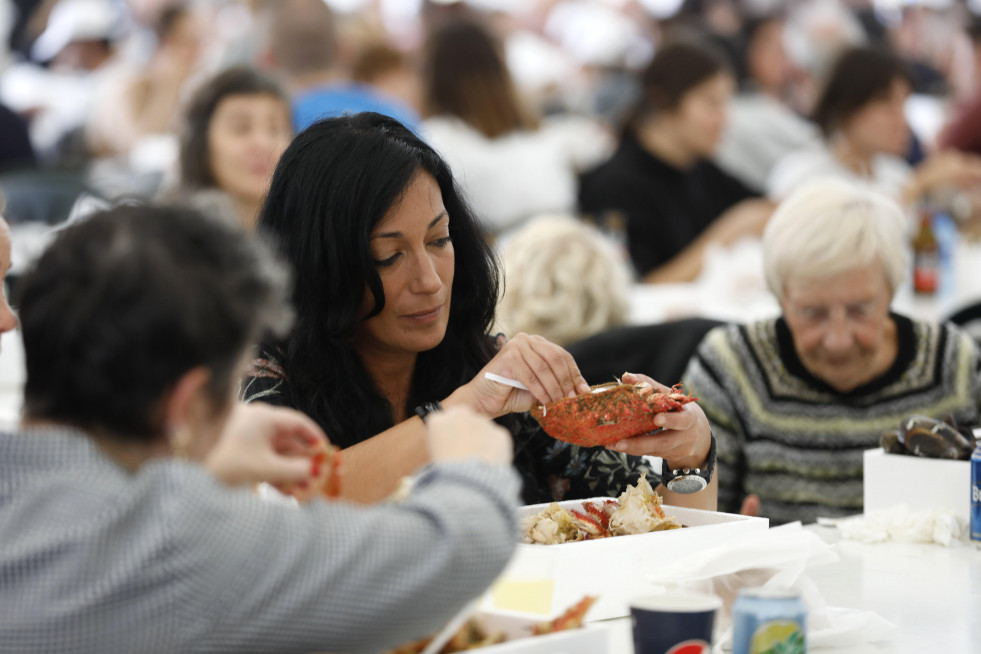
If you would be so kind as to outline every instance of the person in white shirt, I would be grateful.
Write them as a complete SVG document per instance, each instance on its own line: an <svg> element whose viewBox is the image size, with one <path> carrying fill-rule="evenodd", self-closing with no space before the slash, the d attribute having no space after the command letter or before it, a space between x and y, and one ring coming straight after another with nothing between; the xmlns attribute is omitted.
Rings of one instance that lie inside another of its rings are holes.
<svg viewBox="0 0 981 654"><path fill-rule="evenodd" d="M423 137L445 157L487 231L495 235L517 226L532 216L545 213L571 213L577 206L577 174L600 161L612 151L613 138L598 124L588 119L569 116L539 120L521 103L505 61L500 44L483 26L469 22L456 22L445 25L432 35L424 53L423 90L426 118L423 124Z"/></svg>
<svg viewBox="0 0 981 654"><path fill-rule="evenodd" d="M832 70L814 111L814 118L824 137L823 143L791 153L779 161L769 178L767 193L775 200L783 199L801 186L826 178L840 178L882 193L907 206L914 205L930 192L981 180L981 159L952 151L938 152L913 168L902 158L909 144L910 130L905 117L905 102L911 91L911 76L902 60L892 52L880 48L856 47L844 52Z"/></svg>

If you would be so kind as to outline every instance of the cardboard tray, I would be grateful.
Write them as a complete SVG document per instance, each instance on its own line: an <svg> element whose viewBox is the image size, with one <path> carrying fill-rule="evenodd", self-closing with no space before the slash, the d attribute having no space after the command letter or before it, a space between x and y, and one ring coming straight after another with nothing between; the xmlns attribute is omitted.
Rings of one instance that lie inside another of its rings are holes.
<svg viewBox="0 0 981 654"><path fill-rule="evenodd" d="M517 612L546 619L555 617L587 595L595 595L599 598L587 615L587 622L629 616L629 602L633 597L651 592L651 583L645 580L647 572L700 550L710 548L742 534L768 530L768 519L664 505L665 514L676 516L687 528L555 545L521 544L502 574L483 598L482 606L485 610ZM522 510L522 517L533 515L546 508L548 504L526 506ZM582 501L566 501L558 504L567 509L581 509ZM588 501L606 501L605 497Z"/></svg>
<svg viewBox="0 0 981 654"><path fill-rule="evenodd" d="M481 612L478 616L490 633L504 632L508 637L507 642L474 650L488 654L607 654L609 643L609 628L581 628L539 636L530 636L530 627L542 620L514 614L494 612Z"/></svg>
<svg viewBox="0 0 981 654"><path fill-rule="evenodd" d="M864 472L863 483L864 511L884 510L903 503L914 510L939 509L953 513L965 524L969 523L970 501L970 461L946 460L885 453L881 448L865 451L863 459Z"/></svg>

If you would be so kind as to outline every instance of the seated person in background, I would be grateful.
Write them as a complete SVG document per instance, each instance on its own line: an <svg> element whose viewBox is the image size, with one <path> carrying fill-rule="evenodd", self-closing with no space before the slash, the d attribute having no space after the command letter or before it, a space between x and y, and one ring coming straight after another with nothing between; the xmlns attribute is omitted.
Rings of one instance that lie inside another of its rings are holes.
<svg viewBox="0 0 981 654"><path fill-rule="evenodd" d="M274 80L248 67L235 67L227 70L204 82L190 101L181 135L179 187L164 194L175 200L188 203L208 213L221 215L249 230L253 230L277 161L293 137L289 103L285 93Z"/></svg>
<svg viewBox="0 0 981 654"><path fill-rule="evenodd" d="M515 547L517 479L509 467L510 442L505 431L465 413L437 417L429 424L428 449L434 464L421 473L404 503L364 507L315 499L297 508L262 501L251 489L259 481L314 484L310 456L327 446L322 433L308 418L290 410L236 404L234 394L252 343L268 328L288 328L287 275L253 237L192 210L126 206L98 214L61 232L23 283L20 307L27 368L24 422L17 432L0 432L0 638L4 649L37 652L242 652L377 651L436 629L498 575Z"/></svg>
<svg viewBox="0 0 981 654"><path fill-rule="evenodd" d="M279 162L260 221L260 232L271 238L293 270L296 325L287 336L266 342L244 388L245 399L289 406L309 414L342 448L349 471L343 492L347 498L370 501L391 493L400 478L427 464L423 417L442 406L465 406L507 425L515 441L515 466L522 477L526 503L619 494L645 471L655 487L658 479L641 455L662 456L675 467L706 468L712 447L708 425L697 403L658 418L665 431L621 440L614 449L580 447L548 437L526 413L532 406L590 392L569 353L541 337L519 334L504 344L490 334L499 288L498 268L476 218L463 200L446 161L399 122L379 114L365 113L319 121L298 135ZM715 506L715 484L690 496L663 491L667 503L709 508ZM486 371L522 382L529 390L520 390L485 377ZM628 383L647 381L642 375L625 375Z"/></svg>
<svg viewBox="0 0 981 654"><path fill-rule="evenodd" d="M780 158L818 140L819 134L816 127L789 108L785 101L785 95L791 85L792 67L784 47L784 21L778 14L772 14L748 20L743 25L738 56L739 92L731 101L725 130L718 150L717 161L724 170L753 188L763 189L774 166Z"/></svg>
<svg viewBox="0 0 981 654"><path fill-rule="evenodd" d="M761 514L776 522L812 522L819 516L839 516L862 512L863 451L877 447L881 433L898 427L901 419L914 413L942 419L951 413L958 423L971 424L977 421L981 394L978 353L969 336L950 324L930 325L890 312L892 296L908 271L903 213L896 204L877 193L836 179L802 188L779 206L763 235L764 266L769 287L780 303L783 316L755 323L718 327L706 336L684 375L708 417L718 442L721 504L727 511L737 510L747 493L760 497Z"/></svg>
<svg viewBox="0 0 981 654"><path fill-rule="evenodd" d="M538 334L562 346L625 323L629 312L629 293L631 273L620 252L598 231L569 216L543 216L535 218L507 239L502 255L505 279L503 296L497 308L498 327L509 335L521 332Z"/></svg>
<svg viewBox="0 0 981 654"><path fill-rule="evenodd" d="M906 66L898 56L884 48L856 47L843 53L831 71L816 105L813 116L824 137L823 143L788 155L778 162L768 184L768 193L775 200L783 199L800 187L825 178L839 178L873 189L909 207L922 200L925 195L936 190L981 180L981 159L951 150L937 153L913 168L902 158L909 145L911 134L905 115L905 103L911 91L911 76Z"/></svg>
<svg viewBox="0 0 981 654"><path fill-rule="evenodd" d="M395 118L415 131L418 130L418 116L413 108L397 97L388 95L371 85L351 80L349 68L341 61L337 17L324 0L277 0L269 4L269 59L273 70L284 77L293 100L293 121L297 130L303 130L318 119L371 110Z"/></svg>
<svg viewBox="0 0 981 654"><path fill-rule="evenodd" d="M626 218L627 245L634 267L645 283L693 281L701 271L705 250L712 244L727 245L743 237L758 237L773 207L768 201L756 199L757 193L712 163L725 125L726 109L733 88L733 80L722 59L700 45L680 42L663 47L641 76L641 99L634 118L613 158L581 178L580 209L603 225L608 214L619 214Z"/></svg>
<svg viewBox="0 0 981 654"><path fill-rule="evenodd" d="M439 28L428 40L423 57L423 84L426 119L422 125L425 138L448 162L486 230L495 235L515 227L535 215L551 212L568 213L575 211L578 174L609 156L613 139L596 123L583 117L561 116L539 119L535 110L525 105L515 86L501 43L484 27L473 22L453 21Z"/></svg>

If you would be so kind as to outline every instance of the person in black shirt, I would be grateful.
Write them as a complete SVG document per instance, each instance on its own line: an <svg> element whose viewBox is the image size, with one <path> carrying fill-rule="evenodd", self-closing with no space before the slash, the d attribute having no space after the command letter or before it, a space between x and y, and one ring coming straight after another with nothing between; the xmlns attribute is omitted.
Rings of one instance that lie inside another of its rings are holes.
<svg viewBox="0 0 981 654"><path fill-rule="evenodd" d="M702 46L678 42L662 49L643 73L641 100L614 157L581 178L580 210L602 222L619 213L626 219L627 245L634 266L644 282L669 282L692 281L700 272L705 248L712 243L726 245L746 236L759 236L773 208L772 203L757 198L758 193L724 172L709 160L719 143L725 122L726 106L735 84L723 61Z"/></svg>

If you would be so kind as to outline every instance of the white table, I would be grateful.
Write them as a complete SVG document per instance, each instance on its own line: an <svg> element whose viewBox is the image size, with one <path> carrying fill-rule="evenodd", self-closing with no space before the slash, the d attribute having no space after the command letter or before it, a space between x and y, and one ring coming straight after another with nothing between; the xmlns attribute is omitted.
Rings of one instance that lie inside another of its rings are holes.
<svg viewBox="0 0 981 654"><path fill-rule="evenodd" d="M921 654L944 653L975 654L981 652L981 551L963 542L947 548L937 545L885 544L866 544L840 540L837 529L812 525L807 527L835 546L840 558L838 562L808 569L807 574L818 586L828 605L870 610L899 625L894 642L855 647L813 650L843 654L870 654L884 652L899 654ZM629 617L593 625L610 630L610 654L630 654L633 650Z"/></svg>
<svg viewBox="0 0 981 654"><path fill-rule="evenodd" d="M19 330L0 335L0 428L14 423L18 420L22 403L23 386L25 381L24 353Z"/></svg>

